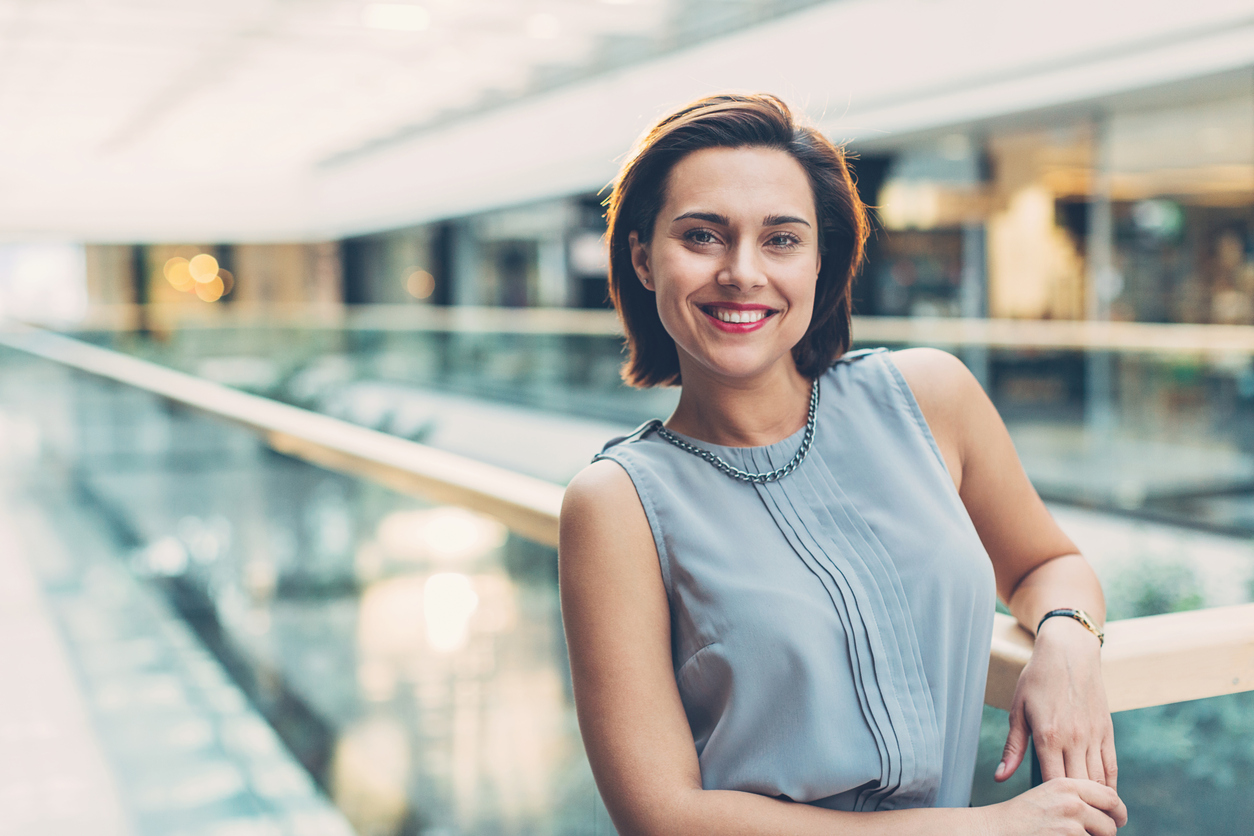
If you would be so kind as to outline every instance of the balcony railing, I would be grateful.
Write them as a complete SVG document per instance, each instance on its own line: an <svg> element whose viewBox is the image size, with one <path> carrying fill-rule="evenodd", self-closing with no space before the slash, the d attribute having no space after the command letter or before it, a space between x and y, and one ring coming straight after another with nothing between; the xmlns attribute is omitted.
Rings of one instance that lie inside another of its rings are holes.
<svg viewBox="0 0 1254 836"><path fill-rule="evenodd" d="M147 391L166 399L251 429L279 452L433 501L464 507L496 518L518 534L541 544L556 546L563 487L387 434L254 395L40 329L12 325L0 330L0 344L88 373ZM1103 662L1109 705L1116 712L1254 690L1254 603L1109 622ZM1007 323L967 321L865 321L859 323L861 338L894 342L929 341L940 345L1030 346L1132 350L1254 353L1254 328L1198 329L1187 326L1107 326L1097 329L1083 323ZM1008 616L997 616L990 656L986 703L1008 710L1019 674L1031 654L1032 636ZM473 329L526 321L533 330L569 326L563 313L548 313L548 319L472 311L445 315L445 326L456 326L458 316ZM580 314L586 328L601 327L598 314Z"/></svg>

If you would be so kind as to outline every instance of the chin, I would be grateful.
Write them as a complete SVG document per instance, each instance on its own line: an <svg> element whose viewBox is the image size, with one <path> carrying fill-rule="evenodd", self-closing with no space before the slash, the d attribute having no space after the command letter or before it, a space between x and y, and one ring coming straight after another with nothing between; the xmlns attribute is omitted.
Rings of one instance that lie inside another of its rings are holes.
<svg viewBox="0 0 1254 836"><path fill-rule="evenodd" d="M751 379L769 373L781 363L793 363L790 349L782 355L763 356L755 351L752 356L737 356L742 352L728 352L716 357L693 358L695 364L715 375L731 379Z"/></svg>

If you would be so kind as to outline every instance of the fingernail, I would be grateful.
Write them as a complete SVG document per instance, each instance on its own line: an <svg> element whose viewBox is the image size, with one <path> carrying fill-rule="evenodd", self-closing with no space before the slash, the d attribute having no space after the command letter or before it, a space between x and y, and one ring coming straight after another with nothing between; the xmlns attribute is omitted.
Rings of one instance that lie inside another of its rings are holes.
<svg viewBox="0 0 1254 836"><path fill-rule="evenodd" d="M995 771L995 775L999 775L1005 771L1006 765L1005 761L1003 759L998 765Z"/></svg>

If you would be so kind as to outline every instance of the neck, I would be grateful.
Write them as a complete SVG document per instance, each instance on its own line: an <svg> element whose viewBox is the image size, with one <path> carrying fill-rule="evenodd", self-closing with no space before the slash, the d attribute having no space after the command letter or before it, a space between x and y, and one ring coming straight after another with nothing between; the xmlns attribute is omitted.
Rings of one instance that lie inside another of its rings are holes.
<svg viewBox="0 0 1254 836"><path fill-rule="evenodd" d="M788 362L753 378L728 379L711 374L704 369L681 366L683 383L679 405L665 424L672 430L708 443L733 447L753 447L773 444L790 436L806 425L812 381L800 374L789 357Z"/></svg>

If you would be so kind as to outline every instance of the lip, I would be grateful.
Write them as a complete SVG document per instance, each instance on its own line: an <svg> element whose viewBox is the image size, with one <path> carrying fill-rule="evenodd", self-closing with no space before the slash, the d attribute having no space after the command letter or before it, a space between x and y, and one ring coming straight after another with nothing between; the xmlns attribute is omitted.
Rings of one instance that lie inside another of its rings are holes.
<svg viewBox="0 0 1254 836"><path fill-rule="evenodd" d="M725 302L719 302L698 306L702 313L713 326L722 331L729 333L747 333L761 329L779 311L766 305ZM735 311L763 311L767 312L763 318L755 322L749 323L733 323L725 322L712 315L708 310L716 308Z"/></svg>

